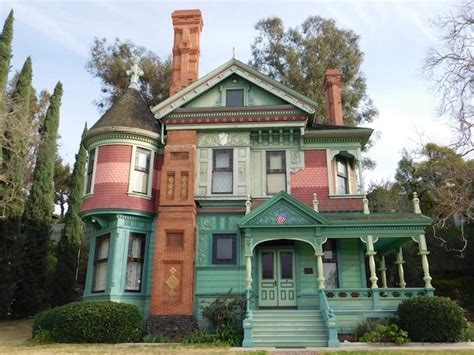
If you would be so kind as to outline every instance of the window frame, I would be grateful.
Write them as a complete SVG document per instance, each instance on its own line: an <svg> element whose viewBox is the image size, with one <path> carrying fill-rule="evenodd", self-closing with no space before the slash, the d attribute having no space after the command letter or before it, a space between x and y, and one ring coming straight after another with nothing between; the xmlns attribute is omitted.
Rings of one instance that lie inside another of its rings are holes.
<svg viewBox="0 0 474 355"><path fill-rule="evenodd" d="M109 269L108 264L110 253L111 233L106 233L95 238L95 246L93 264L94 271L93 272L93 276L91 288L91 293L96 293L105 292L107 285L107 277ZM97 267L98 264L102 264L107 262L106 273L106 281L103 289L98 290L96 289ZM98 259L98 254L100 245L102 240L107 239L109 242L107 252L107 258Z"/></svg>
<svg viewBox="0 0 474 355"><path fill-rule="evenodd" d="M276 194L279 192L273 193L269 193L268 188L268 174L280 174L284 173L285 177L285 182L284 187L286 188L282 191L288 192L288 178L287 174L288 170L287 167L287 163L286 150L266 150L265 153L265 192L267 196L271 196ZM282 165L285 169L270 169L270 155L275 153L279 153L283 160Z"/></svg>
<svg viewBox="0 0 474 355"><path fill-rule="evenodd" d="M347 158L339 155L336 155L334 160L335 164L335 180L336 194L341 195L350 195L351 191L350 186L350 181L349 162ZM339 191L339 178L340 178L344 179L345 183L345 192L343 192ZM340 172L338 168L339 163L343 164L345 169L345 172Z"/></svg>
<svg viewBox="0 0 474 355"><path fill-rule="evenodd" d="M322 258L323 264L323 269L326 270L325 265L326 264L335 264L336 270L336 283L335 287L329 287L332 288L339 288L340 282L339 277L339 273L338 252L338 244L336 240L334 239L328 239L323 245L323 254L326 250L327 252L326 248L330 243L332 246L331 252L333 253L332 258L326 258L325 253Z"/></svg>
<svg viewBox="0 0 474 355"><path fill-rule="evenodd" d="M154 169L155 151L149 147L145 147L140 145L132 145L132 152L130 168L128 195L150 199L151 199L152 195L153 181L154 173L153 175ZM146 193L140 192L134 190L135 182L135 171L142 171L137 169L136 168L137 160L137 156L139 149L144 150L150 152L149 159L149 164Z"/></svg>
<svg viewBox="0 0 474 355"><path fill-rule="evenodd" d="M244 107L245 105L245 92L244 88L229 88L225 89L225 107L233 107L231 108L240 107ZM229 105L229 96L228 96L230 92L240 92L241 94L241 105Z"/></svg>
<svg viewBox="0 0 474 355"><path fill-rule="evenodd" d="M211 263L212 265L223 266L233 266L237 265L237 238L237 234L233 233L216 233L212 235L212 242ZM227 259L217 259L217 245L219 239L230 239L232 242L232 258L227 261Z"/></svg>
<svg viewBox="0 0 474 355"><path fill-rule="evenodd" d="M211 195L232 195L234 192L234 148L227 148L223 149L219 148L220 149L212 149L212 155L211 178ZM214 173L223 172L231 173L231 190L224 192L214 192ZM226 150L229 154L229 168L216 168L216 156L218 152L222 152Z"/></svg>
<svg viewBox="0 0 474 355"><path fill-rule="evenodd" d="M125 272L125 282L124 291L127 292L139 293L142 291L142 287L144 278L144 272L145 258L147 239L147 234L139 232L130 232L129 235L128 245L127 252L127 260ZM138 290L131 289L127 289L127 276L128 266L130 261L135 262L140 262L141 264L140 275L139 286ZM142 237L141 244L140 257L136 258L130 256L130 245L133 235Z"/></svg>
<svg viewBox="0 0 474 355"><path fill-rule="evenodd" d="M88 151L87 160L87 164L85 174L84 192L84 196L86 196L94 194L95 176L96 178L97 165L99 146L95 146ZM92 166L90 165L92 160ZM88 185L90 180L90 186Z"/></svg>

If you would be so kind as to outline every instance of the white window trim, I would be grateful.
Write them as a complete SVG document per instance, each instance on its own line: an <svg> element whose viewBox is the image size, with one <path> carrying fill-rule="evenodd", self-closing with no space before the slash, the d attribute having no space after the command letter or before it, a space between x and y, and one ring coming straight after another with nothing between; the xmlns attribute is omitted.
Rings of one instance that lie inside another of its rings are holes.
<svg viewBox="0 0 474 355"><path fill-rule="evenodd" d="M364 195L363 179L361 165L361 152L360 148L346 147L348 148L330 149L326 149L327 167L327 173L329 192L329 198L356 198ZM355 161L354 164L354 169L348 167L349 189L349 194L338 194L337 187L337 166L335 157L343 151L346 151L354 156ZM356 168L359 168L359 182L357 179ZM353 172L355 181L351 181L351 176ZM359 193L357 185L359 185L360 193Z"/></svg>
<svg viewBox="0 0 474 355"><path fill-rule="evenodd" d="M98 158L99 146L94 146L96 147L91 147L91 149L87 151L87 156L86 169L84 179L84 183L83 198L91 197L94 193L95 182L97 169L97 162ZM89 192L87 192L88 164L89 166L90 150L95 149L94 154L94 163L91 181L91 188Z"/></svg>
<svg viewBox="0 0 474 355"><path fill-rule="evenodd" d="M223 107L227 107L226 104L227 106L226 98L227 98L226 94L227 90L243 90L243 107L248 106L249 96L249 94L250 86L244 83L226 83L228 84L220 85L219 89L221 93L221 106Z"/></svg>
<svg viewBox="0 0 474 355"><path fill-rule="evenodd" d="M147 147L132 145L132 153L130 165L128 194L130 196L138 197L146 199L152 199L153 177L154 167L155 151ZM137 148L140 148L148 150L151 152L150 157L150 164L148 180L147 189L147 194L138 193L133 191L134 181L134 170L135 165L136 153Z"/></svg>

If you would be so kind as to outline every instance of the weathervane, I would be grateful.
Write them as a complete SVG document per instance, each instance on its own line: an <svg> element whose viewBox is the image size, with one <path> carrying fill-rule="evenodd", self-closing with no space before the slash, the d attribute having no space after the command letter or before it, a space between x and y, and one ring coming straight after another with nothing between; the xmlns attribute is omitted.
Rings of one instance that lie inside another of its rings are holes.
<svg viewBox="0 0 474 355"><path fill-rule="evenodd" d="M127 70L127 75L131 75L129 87L137 90L139 89L138 83L140 75L141 77L144 73L143 71L139 66L140 59L141 58L137 57L133 60L133 64L131 68L132 69Z"/></svg>
<svg viewBox="0 0 474 355"><path fill-rule="evenodd" d="M233 50L233 59L236 59L236 48L234 45Z"/></svg>

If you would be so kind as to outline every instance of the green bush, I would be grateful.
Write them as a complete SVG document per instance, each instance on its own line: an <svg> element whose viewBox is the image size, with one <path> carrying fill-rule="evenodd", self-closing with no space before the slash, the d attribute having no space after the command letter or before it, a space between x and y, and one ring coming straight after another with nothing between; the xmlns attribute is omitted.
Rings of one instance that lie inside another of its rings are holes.
<svg viewBox="0 0 474 355"><path fill-rule="evenodd" d="M57 335L55 331L44 330L42 329L38 329L35 334L33 338L33 342L36 344L41 344L39 345L45 344L49 344L57 342Z"/></svg>
<svg viewBox="0 0 474 355"><path fill-rule="evenodd" d="M143 319L136 306L122 303L89 301L81 301L72 303L43 312L36 318L33 330L33 336L41 329L42 330L54 332L57 336L57 341L67 343L109 343L136 342L140 341L142 333Z"/></svg>
<svg viewBox="0 0 474 355"><path fill-rule="evenodd" d="M166 341L166 340L165 336L161 335L145 335L143 338L143 342L146 343L165 343Z"/></svg>
<svg viewBox="0 0 474 355"><path fill-rule="evenodd" d="M201 307L203 317L209 321L216 330L230 328L238 332L242 330L246 309L246 302L245 298L237 294L232 294L232 289L229 292L223 295L219 295L214 301L207 305Z"/></svg>
<svg viewBox="0 0 474 355"><path fill-rule="evenodd" d="M399 345L409 342L408 333L400 328L395 324L393 323L388 325L378 324L375 329L364 334L359 340L363 342L373 343L374 342L384 342L382 343L393 342Z"/></svg>
<svg viewBox="0 0 474 355"><path fill-rule="evenodd" d="M233 329L228 327L218 329L215 333L210 333L205 331L199 330L193 332L185 335L182 340L182 343L189 344L211 344L222 345L237 346L241 346L242 342L242 338L240 334Z"/></svg>
<svg viewBox="0 0 474 355"><path fill-rule="evenodd" d="M394 319L382 318L370 318L365 321L361 323L358 324L355 330L355 335L357 339L361 338L365 334L375 330L378 325L388 325L394 323Z"/></svg>
<svg viewBox="0 0 474 355"><path fill-rule="evenodd" d="M194 344L211 343L215 343L215 335L202 330L197 330L195 331L187 334L183 336L182 341L182 343L189 344Z"/></svg>
<svg viewBox="0 0 474 355"><path fill-rule="evenodd" d="M427 342L454 342L462 340L467 324L463 310L458 304L446 298L440 297L419 296L406 299L399 304L397 311L398 323L401 328L407 331L409 336L412 341Z"/></svg>

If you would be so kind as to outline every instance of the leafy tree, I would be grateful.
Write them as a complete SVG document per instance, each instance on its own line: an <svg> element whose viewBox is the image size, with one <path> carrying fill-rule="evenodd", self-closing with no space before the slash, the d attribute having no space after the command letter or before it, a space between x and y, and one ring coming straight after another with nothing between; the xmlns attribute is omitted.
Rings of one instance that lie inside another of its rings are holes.
<svg viewBox="0 0 474 355"><path fill-rule="evenodd" d="M51 97L50 102L41 131L42 139L38 151L32 187L26 203L23 219L24 251L25 255L21 267L21 272L16 290L15 299L12 306L12 314L18 317L27 316L36 314L41 304L44 292L45 279L48 251L48 245L51 229L51 223L54 206L54 189L53 184L55 156L50 153L55 151L58 132L61 99L63 91L62 84L58 82Z"/></svg>
<svg viewBox="0 0 474 355"><path fill-rule="evenodd" d="M69 181L69 189L68 208L65 218L65 226L58 247L58 258L55 273L53 290L52 295L54 305L61 305L70 302L74 300L75 289L76 272L78 265L78 255L83 234L83 225L79 214L82 201L82 197L84 186L84 179L86 159L86 151L84 147L81 143L77 154L73 172ZM85 127L83 135L88 131Z"/></svg>
<svg viewBox="0 0 474 355"><path fill-rule="evenodd" d="M374 212L404 212L412 208L407 196L402 193L400 185L397 182L383 181L382 182L373 184L369 187L367 196L370 202L370 210Z"/></svg>
<svg viewBox="0 0 474 355"><path fill-rule="evenodd" d="M0 147L2 147L3 143L4 120L7 109L6 87L8 82L8 75L10 67L10 62L12 54L13 26L14 19L13 10L11 10L6 20L1 34L0 35ZM2 156L2 151L0 148L0 167L3 159Z"/></svg>
<svg viewBox="0 0 474 355"><path fill-rule="evenodd" d="M333 20L311 15L298 27L285 30L282 20L278 17L266 18L259 21L254 28L259 32L251 47L253 58L249 64L262 72L311 98L317 102L325 102L323 86L325 71L330 68L339 68L342 72L342 99L344 120L346 124L353 126L363 122L369 122L376 116L377 112L366 92L366 81L360 69L363 58L363 54L359 47L359 36L352 31L339 29ZM315 117L316 123L322 123L326 121L326 105L319 105Z"/></svg>
<svg viewBox="0 0 474 355"><path fill-rule="evenodd" d="M92 76L100 79L102 86L101 88L103 96L96 104L100 111L105 111L118 98L123 95L129 86L130 80L125 71L132 66L134 57L141 57L140 65L144 72L140 82L140 91L142 96L149 105L154 105L168 97L171 83L171 61L170 57L163 60L153 52L148 50L129 41L122 41L117 37L114 43L109 44L105 38L101 39L95 38L90 50L90 56L86 66L87 70Z"/></svg>
<svg viewBox="0 0 474 355"><path fill-rule="evenodd" d="M448 15L441 17L434 21L434 27L440 31L440 38L435 48L431 48L427 56L424 69L428 77L433 80L435 89L440 97L439 114L446 117L453 123L457 133L457 140L453 146L464 154L468 154L474 149L472 133L474 122L474 104L472 99L474 84L474 61L473 57L474 43L472 36L474 29L474 0L465 0L456 5L456 10Z"/></svg>

